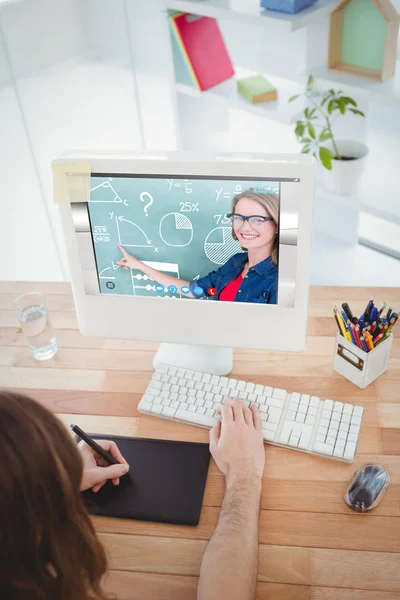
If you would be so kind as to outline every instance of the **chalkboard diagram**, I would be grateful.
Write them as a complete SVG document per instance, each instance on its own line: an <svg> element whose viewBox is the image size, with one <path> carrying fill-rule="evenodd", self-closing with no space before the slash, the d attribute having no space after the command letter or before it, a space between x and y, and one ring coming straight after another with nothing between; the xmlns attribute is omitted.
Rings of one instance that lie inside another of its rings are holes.
<svg viewBox="0 0 400 600"><path fill-rule="evenodd" d="M164 297L177 297L172 294L177 293L177 288L174 290L171 289L172 285L168 289L161 285L156 283L151 277L138 271L133 271L131 268L130 272L133 295L136 295L136 290L145 290L148 292L170 292L172 296L161 296ZM154 269L173 276L179 278L179 265L175 263L171 263L158 261L143 261L143 263ZM139 294L143 296L143 292ZM178 294L179 298L182 294ZM153 283L146 283L151 282Z"/></svg>
<svg viewBox="0 0 400 600"><path fill-rule="evenodd" d="M187 216L179 213L168 213L160 220L159 233L161 238L167 246L182 247L189 245L193 238L193 228L192 223Z"/></svg>
<svg viewBox="0 0 400 600"><path fill-rule="evenodd" d="M140 226L122 216L115 217L119 244L125 247L133 247L152 248L151 241Z"/></svg>
<svg viewBox="0 0 400 600"><path fill-rule="evenodd" d="M118 270L118 264L113 261L112 262L112 266L109 266L103 269L99 273L99 279L104 279L108 280L115 279L115 276L112 276L113 270L114 272L117 268ZM111 274L108 273L108 271L111 271Z"/></svg>
<svg viewBox="0 0 400 600"><path fill-rule="evenodd" d="M216 264L221 265L225 264L230 257L241 251L240 243L232 238L232 229L229 227L217 227L208 234L204 244L204 250L208 259Z"/></svg>
<svg viewBox="0 0 400 600"><path fill-rule="evenodd" d="M128 207L127 199L123 200L118 194L113 187L110 182L112 179L107 180L100 184L94 187L90 191L90 202L95 203L110 203L114 204L119 203L123 203Z"/></svg>

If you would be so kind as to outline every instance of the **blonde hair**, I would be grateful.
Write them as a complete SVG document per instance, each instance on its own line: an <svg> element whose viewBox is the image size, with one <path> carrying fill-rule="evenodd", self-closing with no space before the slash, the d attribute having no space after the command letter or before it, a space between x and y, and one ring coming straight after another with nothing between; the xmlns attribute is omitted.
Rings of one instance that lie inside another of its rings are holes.
<svg viewBox="0 0 400 600"><path fill-rule="evenodd" d="M277 229L271 252L272 261L276 266L278 259L278 239L279 217L279 204L278 195L273 193L256 193L252 188L236 195L232 200L232 213L235 213L235 209L237 204L241 199L245 198L253 200L257 202L265 209L276 225ZM238 239L232 227L232 237L236 240Z"/></svg>

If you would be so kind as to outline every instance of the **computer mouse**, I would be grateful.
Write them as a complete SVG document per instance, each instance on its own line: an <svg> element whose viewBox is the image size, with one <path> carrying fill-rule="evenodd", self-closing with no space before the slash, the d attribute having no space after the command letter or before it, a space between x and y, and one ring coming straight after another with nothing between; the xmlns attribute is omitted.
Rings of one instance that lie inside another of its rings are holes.
<svg viewBox="0 0 400 600"><path fill-rule="evenodd" d="M367 464L358 469L351 480L345 494L345 501L352 509L358 512L366 512L376 507L381 500L389 484L390 480L389 474L385 468L379 465L373 464Z"/></svg>

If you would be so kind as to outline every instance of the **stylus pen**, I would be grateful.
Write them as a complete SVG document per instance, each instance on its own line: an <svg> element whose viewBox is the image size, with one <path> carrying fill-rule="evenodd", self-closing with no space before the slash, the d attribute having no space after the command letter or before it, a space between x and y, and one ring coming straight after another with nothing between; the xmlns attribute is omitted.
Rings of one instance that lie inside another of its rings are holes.
<svg viewBox="0 0 400 600"><path fill-rule="evenodd" d="M71 424L70 426L73 432L75 433L84 441L96 452L105 460L111 465L121 464L116 460L98 444L77 425Z"/></svg>

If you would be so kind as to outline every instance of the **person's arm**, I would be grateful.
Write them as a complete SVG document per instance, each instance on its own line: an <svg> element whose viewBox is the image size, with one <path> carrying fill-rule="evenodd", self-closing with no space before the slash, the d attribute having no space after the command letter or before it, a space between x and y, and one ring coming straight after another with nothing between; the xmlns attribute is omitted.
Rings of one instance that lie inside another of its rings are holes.
<svg viewBox="0 0 400 600"><path fill-rule="evenodd" d="M198 589L198 600L219 600L224 597L233 600L255 600L258 565L258 526L262 476L265 460L261 421L257 408L253 405L251 410L241 401L225 401L221 410L222 422L217 424L210 432L210 450L219 468L226 475L226 490L217 526L203 556Z"/></svg>
<svg viewBox="0 0 400 600"><path fill-rule="evenodd" d="M129 254L122 246L117 244L123 255L123 258L118 262L118 266L128 269L128 268L142 271L152 279L166 288L172 285L176 286L181 293L192 298L196 297L191 292L184 294L181 290L182 286L190 287L190 282L159 271L147 265L135 257Z"/></svg>

